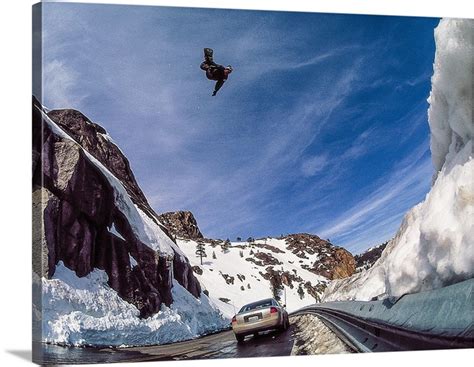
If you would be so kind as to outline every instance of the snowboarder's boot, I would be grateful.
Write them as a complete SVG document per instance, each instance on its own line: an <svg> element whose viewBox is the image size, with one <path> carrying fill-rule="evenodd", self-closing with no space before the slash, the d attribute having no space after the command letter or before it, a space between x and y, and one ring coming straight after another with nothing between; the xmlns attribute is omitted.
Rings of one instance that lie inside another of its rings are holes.
<svg viewBox="0 0 474 367"><path fill-rule="evenodd" d="M212 63L213 61L213 50L210 48L204 48L204 57L206 61Z"/></svg>

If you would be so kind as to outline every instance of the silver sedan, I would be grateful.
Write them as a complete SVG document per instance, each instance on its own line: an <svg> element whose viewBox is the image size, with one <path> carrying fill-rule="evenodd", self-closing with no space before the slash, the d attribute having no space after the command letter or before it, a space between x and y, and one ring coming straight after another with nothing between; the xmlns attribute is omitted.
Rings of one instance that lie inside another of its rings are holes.
<svg viewBox="0 0 474 367"><path fill-rule="evenodd" d="M261 331L275 329L286 330L289 325L288 313L285 309L285 305L281 306L275 299L270 298L245 305L240 310L232 319L232 328L239 343L244 341L245 335L256 334Z"/></svg>

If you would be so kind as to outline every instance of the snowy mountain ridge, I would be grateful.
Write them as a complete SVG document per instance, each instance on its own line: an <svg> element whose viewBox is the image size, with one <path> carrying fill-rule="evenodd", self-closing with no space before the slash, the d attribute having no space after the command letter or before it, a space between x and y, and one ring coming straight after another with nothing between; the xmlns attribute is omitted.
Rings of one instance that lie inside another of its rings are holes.
<svg viewBox="0 0 474 367"><path fill-rule="evenodd" d="M347 279L332 281L323 297L323 301L342 300L367 300L395 296L443 287L470 278L474 277L474 253L473 249L474 227L474 171L473 148L474 126L472 113L473 105L474 36L474 20L442 19L435 31L436 50L429 103L428 117L431 136L430 146L435 173L432 187L426 198L407 213L394 239L390 241L377 262L370 268Z"/></svg>
<svg viewBox="0 0 474 367"><path fill-rule="evenodd" d="M187 239L178 237L177 242L192 264L195 274L205 291L226 317L231 317L244 305L266 297L276 297L282 304L286 304L289 312L310 304L318 302L330 280L349 276L355 272L355 261L351 254L344 249L337 247L315 235L305 234L295 234L277 238L268 237L235 242L206 239Z"/></svg>

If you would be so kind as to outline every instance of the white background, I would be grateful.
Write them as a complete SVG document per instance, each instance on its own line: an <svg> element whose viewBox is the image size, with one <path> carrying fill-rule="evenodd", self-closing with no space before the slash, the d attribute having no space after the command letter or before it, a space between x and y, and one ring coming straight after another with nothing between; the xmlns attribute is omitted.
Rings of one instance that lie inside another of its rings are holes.
<svg viewBox="0 0 474 367"><path fill-rule="evenodd" d="M36 1L28 0L5 0L1 2L1 26L0 130L0 205L0 260L0 302L1 306L0 335L0 366L22 366L30 364L31 352L31 210L30 206L31 180L31 35L31 5ZM463 17L474 18L474 6L467 1L457 0L442 1L388 0L330 0L315 2L299 0L286 1L256 0L220 0L130 1L110 1L104 0L100 3L131 3L163 5L305 11L374 14L430 16L437 17ZM351 355L292 357L181 362L151 362L144 365L171 366L219 366L224 363L228 366L277 366L297 363L302 367L318 365L333 366L374 366L380 364L384 366L459 366L471 364L474 359L474 349L469 350L453 351L387 353L372 355ZM122 364L129 366L139 366L135 364Z"/></svg>

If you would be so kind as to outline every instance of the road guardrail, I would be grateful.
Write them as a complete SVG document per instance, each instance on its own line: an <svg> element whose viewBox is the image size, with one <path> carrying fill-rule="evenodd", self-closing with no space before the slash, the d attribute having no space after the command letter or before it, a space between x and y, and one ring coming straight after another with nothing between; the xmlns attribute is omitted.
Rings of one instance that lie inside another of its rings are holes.
<svg viewBox="0 0 474 367"><path fill-rule="evenodd" d="M345 342L352 348L360 352L445 349L474 347L474 304L473 300L474 278L459 283L430 291L404 295L397 298L390 297L382 300L372 301L347 301L322 303L308 306L291 313L290 315L315 314Z"/></svg>

